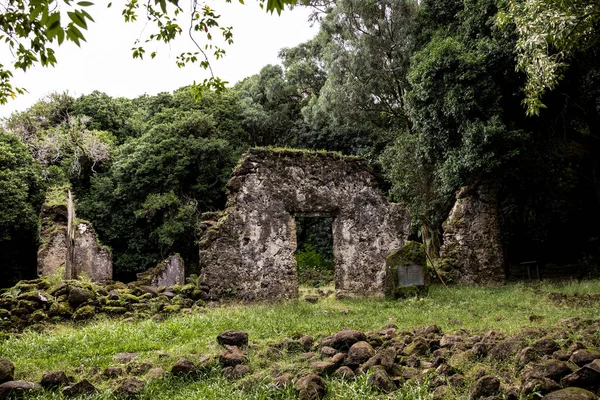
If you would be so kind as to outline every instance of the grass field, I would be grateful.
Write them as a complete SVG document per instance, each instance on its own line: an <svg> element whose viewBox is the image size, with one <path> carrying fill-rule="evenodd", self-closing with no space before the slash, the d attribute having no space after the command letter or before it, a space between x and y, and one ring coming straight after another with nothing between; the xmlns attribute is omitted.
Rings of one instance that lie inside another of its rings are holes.
<svg viewBox="0 0 600 400"><path fill-rule="evenodd" d="M600 307L557 304L548 298L548 293L580 294L600 294L600 280L583 282L516 284L493 288L453 287L432 286L428 298L397 301L366 299L336 300L332 298L323 299L314 305L300 300L273 304L231 305L206 308L198 312L174 315L164 320L122 320L98 319L82 324L49 325L42 331L29 331L16 335L5 335L0 342L0 358L9 358L16 366L16 378L38 382L45 371L63 370L77 379L95 377L97 372L116 364L113 358L117 353L130 352L139 354L137 361L147 361L167 371L181 356L196 361L207 355L217 355L220 349L215 340L218 333L230 329L240 329L248 332L250 343L249 351L250 365L255 374L252 379L233 382L222 377L218 366L198 379L178 379L166 374L159 378L149 380L141 399L296 399L293 388L279 389L272 385L269 376L275 371L295 372L304 365L300 356L274 361L263 355L267 346L298 334L314 336L315 340L345 328L369 331L393 324L402 329L412 329L435 324L446 334L462 328L470 332L485 332L492 329L507 334L514 334L527 327L552 328L561 318L576 317L600 319ZM328 399L408 399L429 398L426 388L409 386L383 397L370 389L364 376L351 383L328 378ZM91 380L104 393L93 398L111 398L112 381L103 379ZM63 398L59 392L46 393L35 398Z"/></svg>

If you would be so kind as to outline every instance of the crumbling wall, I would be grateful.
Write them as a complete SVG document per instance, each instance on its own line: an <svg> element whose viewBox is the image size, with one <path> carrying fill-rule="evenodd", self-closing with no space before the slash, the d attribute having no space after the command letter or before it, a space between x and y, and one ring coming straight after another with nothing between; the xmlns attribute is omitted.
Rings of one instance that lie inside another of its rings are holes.
<svg viewBox="0 0 600 400"><path fill-rule="evenodd" d="M138 281L156 287L171 287L177 285L183 285L185 282L185 266L184 261L178 253L170 256L161 262L155 267L142 273L137 274Z"/></svg>
<svg viewBox="0 0 600 400"><path fill-rule="evenodd" d="M44 276L56 274L60 270L66 270L67 261L69 249L68 237L69 215L68 205L69 193L67 188L56 188L49 191L45 202L42 207L41 216L40 247L39 245L37 260L37 271L39 276Z"/></svg>
<svg viewBox="0 0 600 400"><path fill-rule="evenodd" d="M441 249L442 269L454 282L469 284L490 284L501 283L505 281L504 259L498 217L496 192L490 186L462 187L457 193L455 204L443 226L444 230L444 244Z"/></svg>
<svg viewBox="0 0 600 400"><path fill-rule="evenodd" d="M63 269L65 279L76 279L83 275L96 282L106 281L112 279L112 255L109 250L99 244L94 230L90 223L76 220L74 204L70 190L66 187L50 189L41 213L42 226L40 234L41 245L38 251L38 276L52 275Z"/></svg>
<svg viewBox="0 0 600 400"><path fill-rule="evenodd" d="M85 275L95 282L107 281L112 279L112 255L108 249L99 245L93 228L88 222L77 221L73 228L74 236L72 252L72 266L71 273L73 278Z"/></svg>
<svg viewBox="0 0 600 400"><path fill-rule="evenodd" d="M340 297L349 296L383 296L386 270L385 258L393 250L402 246L408 234L409 226L409 215L403 206L389 203L381 191L372 172L364 160L330 153L254 149L245 155L227 185L229 191L227 207L222 215L212 214L210 220L204 221L200 245L201 278L217 296L230 295L249 300L293 298L298 296L297 270L294 255L297 245L294 215L327 216L333 217L333 238L336 294Z"/></svg>

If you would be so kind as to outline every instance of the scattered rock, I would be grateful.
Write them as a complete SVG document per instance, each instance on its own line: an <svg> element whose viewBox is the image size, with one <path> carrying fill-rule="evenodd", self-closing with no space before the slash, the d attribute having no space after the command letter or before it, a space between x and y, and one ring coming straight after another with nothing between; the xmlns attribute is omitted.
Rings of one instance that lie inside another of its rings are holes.
<svg viewBox="0 0 600 400"><path fill-rule="evenodd" d="M17 381L10 381L0 384L0 399L16 398L20 398L26 393L30 392L34 392L42 390L41 386L37 385L36 383L19 380Z"/></svg>
<svg viewBox="0 0 600 400"><path fill-rule="evenodd" d="M547 378L558 381L563 377L571 373L571 370L565 362L558 360L550 359L539 363L529 363L523 370L523 379L526 381L536 378Z"/></svg>
<svg viewBox="0 0 600 400"><path fill-rule="evenodd" d="M421 337L417 337L416 339L405 348L403 352L408 356L413 355L425 355L429 350L429 345L427 341Z"/></svg>
<svg viewBox="0 0 600 400"><path fill-rule="evenodd" d="M334 377L347 380L351 380L355 378L355 374L352 369L346 366L341 366L343 367L338 368L333 374Z"/></svg>
<svg viewBox="0 0 600 400"><path fill-rule="evenodd" d="M246 355L236 346L227 346L226 350L220 353L219 361L223 367L227 367L229 366L233 367L237 365L245 363L246 359Z"/></svg>
<svg viewBox="0 0 600 400"><path fill-rule="evenodd" d="M388 374L384 368L380 366L375 366L371 368L371 374L368 379L368 384L373 388L378 391L385 393L389 393L395 390L396 388L392 381L390 379Z"/></svg>
<svg viewBox="0 0 600 400"><path fill-rule="evenodd" d="M584 389L574 387L570 387L565 389L559 390L546 395L541 400L596 400L599 398L594 394Z"/></svg>
<svg viewBox="0 0 600 400"><path fill-rule="evenodd" d="M53 389L58 387L67 385L69 384L69 380L66 374L62 371L56 371L44 373L41 379L40 385L45 389Z"/></svg>
<svg viewBox="0 0 600 400"><path fill-rule="evenodd" d="M3 358L0 358L0 383L3 383L8 381L12 381L14 378L14 370L15 368L13 363L7 359Z"/></svg>
<svg viewBox="0 0 600 400"><path fill-rule="evenodd" d="M222 372L223 376L229 379L239 379L251 373L251 368L246 365L239 364L234 367L228 367L224 368Z"/></svg>
<svg viewBox="0 0 600 400"><path fill-rule="evenodd" d="M330 361L337 365L341 364L345 359L346 355L345 354L340 352L340 353L335 354Z"/></svg>
<svg viewBox="0 0 600 400"><path fill-rule="evenodd" d="M217 337L217 342L221 345L225 346L227 345L232 346L243 347L248 345L248 335L246 332L239 330L230 330L219 333Z"/></svg>
<svg viewBox="0 0 600 400"><path fill-rule="evenodd" d="M356 330L341 330L332 336L325 339L322 343L323 346L327 346L339 350L347 350L354 344L360 341L366 341L367 337L364 333Z"/></svg>
<svg viewBox="0 0 600 400"><path fill-rule="evenodd" d="M545 338L536 341L530 346L534 351L540 355L549 355L560 349L560 346L554 339Z"/></svg>
<svg viewBox="0 0 600 400"><path fill-rule="evenodd" d="M315 374L309 374L297 380L295 384L295 390L298 396L298 400L316 400L321 399L325 396L326 390L326 383L319 375Z"/></svg>
<svg viewBox="0 0 600 400"><path fill-rule="evenodd" d="M119 367L107 367L102 373L103 376L107 378L112 378L110 379L121 377L123 374L123 369Z"/></svg>
<svg viewBox="0 0 600 400"><path fill-rule="evenodd" d="M153 364L149 362L143 362L141 363L131 363L127 365L127 372L133 375L136 376L142 375L149 371L153 366Z"/></svg>
<svg viewBox="0 0 600 400"><path fill-rule="evenodd" d="M471 397L475 399L479 399L481 397L493 396L497 394L499 390L500 386L500 380L495 376L491 375L487 375L482 377L477 380L474 386L471 390Z"/></svg>
<svg viewBox="0 0 600 400"><path fill-rule="evenodd" d="M64 387L62 390L62 394L66 397L76 397L85 395L90 396L99 393L98 389L95 388L88 380L84 379L84 380L69 386Z"/></svg>
<svg viewBox="0 0 600 400"><path fill-rule="evenodd" d="M368 343L364 341L359 341L351 346L345 359L345 364L350 367L356 367L365 362L375 355L375 351L372 346Z"/></svg>
<svg viewBox="0 0 600 400"><path fill-rule="evenodd" d="M94 298L94 294L90 291L82 288L74 287L69 293L68 297L68 301L69 305L75 309L81 305L85 303L91 299Z"/></svg>
<svg viewBox="0 0 600 400"><path fill-rule="evenodd" d="M529 395L534 392L538 392L543 395L559 389L561 388L559 384L552 380L548 378L534 378L524 383L521 388L521 394L523 398Z"/></svg>
<svg viewBox="0 0 600 400"><path fill-rule="evenodd" d="M127 378L115 389L114 393L117 397L130 398L139 396L144 390L146 385L144 381L140 379L136 378Z"/></svg>
<svg viewBox="0 0 600 400"><path fill-rule="evenodd" d="M337 350L335 348L327 346L323 346L321 349L320 354L321 352L321 357L325 358L329 358L334 356L337 354Z"/></svg>
<svg viewBox="0 0 600 400"><path fill-rule="evenodd" d="M569 361L575 364L580 367L593 361L600 358L600 351L595 349L593 350L582 349L574 351L569 359Z"/></svg>
<svg viewBox="0 0 600 400"><path fill-rule="evenodd" d="M527 347L523 349L522 349L517 356L517 360L520 365L523 366L535 361L539 358L539 354L531 347Z"/></svg>
<svg viewBox="0 0 600 400"><path fill-rule="evenodd" d="M600 359L597 359L585 365L576 371L564 377L561 381L561 385L564 387L573 386L594 390L600 389Z"/></svg>
<svg viewBox="0 0 600 400"><path fill-rule="evenodd" d="M316 373L320 375L326 375L330 374L335 371L336 367L336 364L332 362L324 361L316 361L311 364Z"/></svg>
<svg viewBox="0 0 600 400"><path fill-rule="evenodd" d="M488 354L489 358L496 361L503 361L507 360L512 357L519 352L525 347L523 340L518 338L509 338L499 343L492 347Z"/></svg>
<svg viewBox="0 0 600 400"><path fill-rule="evenodd" d="M196 372L196 368L195 364L191 361L187 359L180 359L171 369L171 374L175 376L184 376L195 373Z"/></svg>
<svg viewBox="0 0 600 400"><path fill-rule="evenodd" d="M439 347L450 347L456 344L457 343L463 342L463 338L460 336L443 335L440 341Z"/></svg>

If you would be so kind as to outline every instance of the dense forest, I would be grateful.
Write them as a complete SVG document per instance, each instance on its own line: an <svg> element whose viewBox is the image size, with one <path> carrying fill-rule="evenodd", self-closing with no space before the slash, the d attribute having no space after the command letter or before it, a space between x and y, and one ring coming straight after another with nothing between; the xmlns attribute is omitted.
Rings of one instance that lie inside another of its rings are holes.
<svg viewBox="0 0 600 400"><path fill-rule="evenodd" d="M442 225L454 201L456 190L465 185L487 185L497 192L504 249L508 264L530 259L582 268L589 273L597 273L600 257L600 48L598 18L592 28L596 34L569 54L569 66L560 70L560 80L531 100L531 86L521 65L518 25L504 15L509 11L502 0L424 0L421 4L408 0L364 1L359 0L317 1L314 17L321 24L317 37L296 47L280 50L281 65L270 65L222 92L205 91L198 102L189 87L136 99L114 98L98 91L75 98L66 93L56 93L9 117L0 133L0 283L1 287L35 275L40 208L49 187L71 186L80 216L92 222L102 242L112 249L116 276L124 279L153 266L171 253L179 252L189 265L198 264L197 231L201 214L225 207L225 182L244 151L255 145L331 150L364 157L374 165L390 198L406 204L413 218L413 237L424 239L433 258L439 249Z"/></svg>

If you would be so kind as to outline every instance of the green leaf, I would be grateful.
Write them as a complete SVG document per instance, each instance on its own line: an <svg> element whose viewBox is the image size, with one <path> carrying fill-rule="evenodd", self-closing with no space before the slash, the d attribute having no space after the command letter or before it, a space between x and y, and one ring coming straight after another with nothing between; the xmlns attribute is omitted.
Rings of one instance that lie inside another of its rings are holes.
<svg viewBox="0 0 600 400"><path fill-rule="evenodd" d="M94 5L94 3L87 1L81 1L77 3L79 6L86 7Z"/></svg>
<svg viewBox="0 0 600 400"><path fill-rule="evenodd" d="M84 18L76 11L74 12L67 12L67 13L69 17L73 22L74 23L78 25L83 29L87 29L87 23L86 23Z"/></svg>

